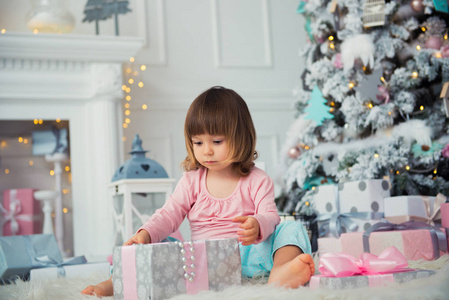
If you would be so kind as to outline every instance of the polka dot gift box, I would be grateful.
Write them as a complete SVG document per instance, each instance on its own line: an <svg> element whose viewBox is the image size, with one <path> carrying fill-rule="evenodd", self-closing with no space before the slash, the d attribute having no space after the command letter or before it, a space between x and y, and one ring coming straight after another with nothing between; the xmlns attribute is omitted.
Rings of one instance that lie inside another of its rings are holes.
<svg viewBox="0 0 449 300"><path fill-rule="evenodd" d="M316 187L314 197L314 205L318 215L317 219L320 232L320 237L327 236L339 237L342 232L363 232L382 219L384 215L384 198L390 197L390 183L386 180L364 180L362 181L357 181L341 183L337 185L325 185Z"/></svg>

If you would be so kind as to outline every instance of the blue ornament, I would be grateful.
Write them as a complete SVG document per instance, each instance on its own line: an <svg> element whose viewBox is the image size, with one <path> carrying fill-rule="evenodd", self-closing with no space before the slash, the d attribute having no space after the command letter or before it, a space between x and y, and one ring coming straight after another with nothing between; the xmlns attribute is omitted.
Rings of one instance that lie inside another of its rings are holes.
<svg viewBox="0 0 449 300"><path fill-rule="evenodd" d="M432 144L429 148L429 146L421 145L417 143L414 144L412 148L412 151L415 157L419 156L424 157L432 157L434 154L434 152L440 151L443 149L443 145L439 143L435 142L432 142Z"/></svg>
<svg viewBox="0 0 449 300"><path fill-rule="evenodd" d="M165 170L160 164L153 160L145 157L146 150L143 150L142 145L142 140L140 139L138 134L136 134L132 144L132 151L129 153L132 155L131 159L127 160L123 165L118 168L112 178L112 182L122 179L141 178L139 179L158 178L168 178L168 174Z"/></svg>
<svg viewBox="0 0 449 300"><path fill-rule="evenodd" d="M315 86L312 91L308 105L304 110L306 114L303 119L313 120L317 126L321 126L325 118L326 119L333 119L334 115L329 112L330 108L326 104L327 100L324 98L322 93L319 88Z"/></svg>

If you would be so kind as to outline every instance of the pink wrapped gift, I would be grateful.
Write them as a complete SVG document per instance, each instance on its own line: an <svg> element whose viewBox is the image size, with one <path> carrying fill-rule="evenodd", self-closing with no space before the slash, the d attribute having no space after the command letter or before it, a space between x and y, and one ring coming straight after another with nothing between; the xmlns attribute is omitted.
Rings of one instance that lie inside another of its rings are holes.
<svg viewBox="0 0 449 300"><path fill-rule="evenodd" d="M430 261L436 259L441 255L447 253L448 243L444 229L436 230L429 226L427 229L416 229L384 231L372 232L368 235L360 232L341 234L341 243L342 251L353 256L358 256L365 252L369 252L375 255L379 255L383 250L393 245L409 260L415 261L420 259ZM365 236L365 244L364 241L364 234Z"/></svg>
<svg viewBox="0 0 449 300"><path fill-rule="evenodd" d="M0 223L3 230L3 236L37 234L42 233L42 223L43 215L40 203L33 196L35 189L10 189L8 190L4 190L3 197L3 206L0 206L3 215Z"/></svg>
<svg viewBox="0 0 449 300"><path fill-rule="evenodd" d="M441 223L442 227L449 228L449 203L445 203L441 204Z"/></svg>
<svg viewBox="0 0 449 300"><path fill-rule="evenodd" d="M355 288L368 286L372 287L384 285L391 282L404 282L416 278L427 277L435 272L429 271L418 271L407 268L408 264L406 258L394 247L388 247L378 256L364 252L359 259L345 253L332 253L325 254L321 257L318 269L321 275L313 275L308 286L312 289L323 287L334 289Z"/></svg>
<svg viewBox="0 0 449 300"><path fill-rule="evenodd" d="M318 255L321 257L323 254L328 253L335 253L342 252L340 240L340 238L330 237L321 237L323 238L318 238L317 242L318 244Z"/></svg>

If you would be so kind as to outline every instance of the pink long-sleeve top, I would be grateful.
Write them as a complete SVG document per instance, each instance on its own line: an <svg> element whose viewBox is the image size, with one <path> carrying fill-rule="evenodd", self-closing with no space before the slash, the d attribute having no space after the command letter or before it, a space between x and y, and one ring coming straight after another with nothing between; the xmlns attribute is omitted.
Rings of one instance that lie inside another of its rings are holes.
<svg viewBox="0 0 449 300"><path fill-rule="evenodd" d="M232 194L226 198L217 198L209 194L206 185L207 169L203 168L185 173L178 183L174 191L162 208L158 209L138 230L145 229L150 235L152 243L159 242L177 230L186 215L190 223L191 240L219 238L238 238L237 231L242 229L238 227L240 223L231 222L235 216L252 216L258 220L260 227L260 233L256 243L263 241L272 233L280 220L274 200L274 188L272 179L261 169L253 167L249 175L245 177L241 177L236 188Z"/></svg>

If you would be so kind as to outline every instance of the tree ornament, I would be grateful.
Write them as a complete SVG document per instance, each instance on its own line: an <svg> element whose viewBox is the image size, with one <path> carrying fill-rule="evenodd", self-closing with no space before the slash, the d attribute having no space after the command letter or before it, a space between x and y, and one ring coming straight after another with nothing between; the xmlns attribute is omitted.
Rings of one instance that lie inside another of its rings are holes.
<svg viewBox="0 0 449 300"><path fill-rule="evenodd" d="M362 18L364 27L367 28L378 26L382 26L385 25L385 0L366 0L363 10L363 14Z"/></svg>
<svg viewBox="0 0 449 300"><path fill-rule="evenodd" d="M422 0L414 0L410 2L410 5L413 11L418 12L422 11L424 7L423 2Z"/></svg>
<svg viewBox="0 0 449 300"><path fill-rule="evenodd" d="M300 151L299 147L293 147L291 148L290 148L288 152L288 156L293 159L297 159L300 155L301 153L301 149Z"/></svg>
<svg viewBox="0 0 449 300"><path fill-rule="evenodd" d="M443 98L443 106L445 111L446 117L449 117L449 82L445 82L443 85L440 95L440 98Z"/></svg>
<svg viewBox="0 0 449 300"><path fill-rule="evenodd" d="M317 126L321 126L324 119L330 119L335 118L333 114L329 113L330 108L326 105L327 101L323 96L319 88L315 86L312 91L310 99L307 106L304 111L306 114L304 118L305 119L313 120Z"/></svg>
<svg viewBox="0 0 449 300"><path fill-rule="evenodd" d="M445 12L445 13L449 13L449 9L447 0L433 0L433 3L436 11Z"/></svg>
<svg viewBox="0 0 449 300"><path fill-rule="evenodd" d="M364 66L374 68L374 58L375 46L370 35L366 34L357 34L346 39L341 45L341 59L343 63L344 67L344 71L346 72L353 68L355 59L360 58Z"/></svg>
<svg viewBox="0 0 449 300"><path fill-rule="evenodd" d="M440 50L443 44L442 40L440 37L436 36L431 36L426 40L425 44L425 48L430 49Z"/></svg>

